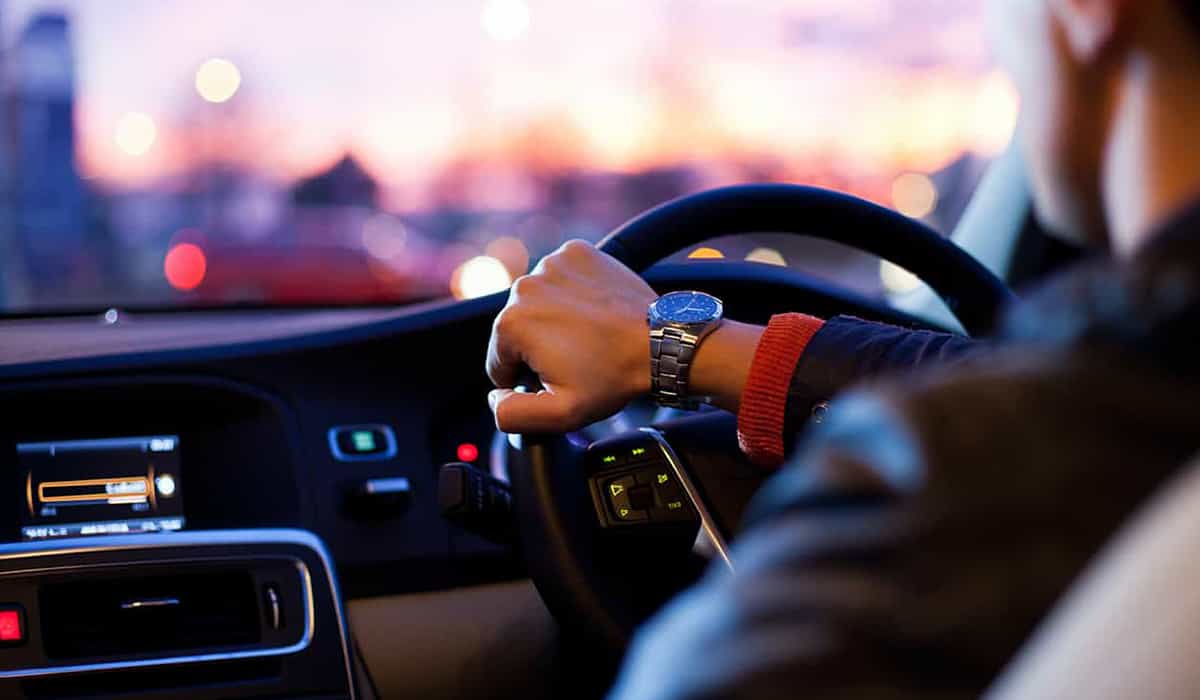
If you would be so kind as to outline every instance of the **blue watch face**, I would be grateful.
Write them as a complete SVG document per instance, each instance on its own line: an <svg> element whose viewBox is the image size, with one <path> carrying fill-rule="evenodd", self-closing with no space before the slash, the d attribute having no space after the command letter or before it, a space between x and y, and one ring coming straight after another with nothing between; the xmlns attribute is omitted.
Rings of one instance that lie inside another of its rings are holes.
<svg viewBox="0 0 1200 700"><path fill-rule="evenodd" d="M674 292L663 296L655 303L655 311L661 317L669 322L690 324L705 322L716 318L720 312L719 302L712 296L697 292L684 291L686 292Z"/></svg>

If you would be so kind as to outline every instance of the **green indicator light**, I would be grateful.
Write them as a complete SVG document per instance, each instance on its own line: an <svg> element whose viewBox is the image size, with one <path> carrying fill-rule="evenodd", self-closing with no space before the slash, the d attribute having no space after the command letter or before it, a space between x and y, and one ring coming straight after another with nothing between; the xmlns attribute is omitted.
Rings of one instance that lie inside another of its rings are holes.
<svg viewBox="0 0 1200 700"><path fill-rule="evenodd" d="M609 455L602 457L602 462L606 464L614 463L616 461L616 457L613 455Z"/></svg>
<svg viewBox="0 0 1200 700"><path fill-rule="evenodd" d="M670 510L678 510L682 508L682 501L674 501L666 504L667 508Z"/></svg>
<svg viewBox="0 0 1200 700"><path fill-rule="evenodd" d="M662 484L666 483L669 479L668 474L664 473L660 473L656 475L657 483Z"/></svg>
<svg viewBox="0 0 1200 700"><path fill-rule="evenodd" d="M633 448L631 452L633 456L639 456L645 454L646 450L644 447L640 447L636 448Z"/></svg>
<svg viewBox="0 0 1200 700"><path fill-rule="evenodd" d="M370 431L353 431L351 437L356 451L363 452L370 452L376 450L376 443L374 434Z"/></svg>

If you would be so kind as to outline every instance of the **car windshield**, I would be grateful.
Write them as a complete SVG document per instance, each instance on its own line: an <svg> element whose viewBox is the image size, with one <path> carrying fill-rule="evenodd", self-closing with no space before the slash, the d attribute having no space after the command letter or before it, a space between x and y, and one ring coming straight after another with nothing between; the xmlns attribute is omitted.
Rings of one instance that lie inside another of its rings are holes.
<svg viewBox="0 0 1200 700"><path fill-rule="evenodd" d="M567 238L595 240L628 218L669 198L721 185L769 181L813 184L847 191L950 230L989 159L1005 147L1015 122L1016 98L984 49L981 0L353 0L5 0L0 3L0 73L6 109L0 110L0 310L7 314L120 308L391 304L446 297L468 298L500 290ZM787 237L749 236L683 252L680 259L717 257L789 265L827 275L869 294L908 283L877 264Z"/></svg>

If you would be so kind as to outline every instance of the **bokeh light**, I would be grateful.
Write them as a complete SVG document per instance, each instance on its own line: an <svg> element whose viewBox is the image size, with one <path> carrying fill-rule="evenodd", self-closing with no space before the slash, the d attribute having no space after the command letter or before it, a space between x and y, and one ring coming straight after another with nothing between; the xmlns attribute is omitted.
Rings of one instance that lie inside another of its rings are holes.
<svg viewBox="0 0 1200 700"><path fill-rule="evenodd" d="M776 249L767 247L756 247L745 256L746 261L778 266L787 266L786 260L782 253Z"/></svg>
<svg viewBox="0 0 1200 700"><path fill-rule="evenodd" d="M142 112L128 112L118 120L114 136L117 147L125 154L136 157L146 154L155 144L158 134L158 129L153 119L148 115Z"/></svg>
<svg viewBox="0 0 1200 700"><path fill-rule="evenodd" d="M408 235L407 230L399 218L386 214L376 214L367 219L362 228L362 242L364 247L370 255L380 260L391 261L398 259L406 252Z"/></svg>
<svg viewBox="0 0 1200 700"><path fill-rule="evenodd" d="M530 22L530 9L524 0L487 0L481 14L481 25L489 37L498 41L512 41L520 38L528 29Z"/></svg>
<svg viewBox="0 0 1200 700"><path fill-rule="evenodd" d="M699 247L690 252L687 257L694 260L714 260L725 259L724 252L712 247Z"/></svg>
<svg viewBox="0 0 1200 700"><path fill-rule="evenodd" d="M207 260L203 249L192 243L179 243L170 248L165 258L163 267L165 276L169 284L174 288L180 291L191 291L197 288L204 280L207 270Z"/></svg>
<svg viewBox="0 0 1200 700"><path fill-rule="evenodd" d="M503 262L491 256L481 255L467 260L454 271L451 281L451 291L456 299L472 299L503 291L511 285L514 279Z"/></svg>
<svg viewBox="0 0 1200 700"><path fill-rule="evenodd" d="M896 178L892 185L892 198L895 209L906 216L913 218L920 219L929 215L935 210L938 199L938 193L935 185L928 176L917 173L905 173Z"/></svg>
<svg viewBox="0 0 1200 700"><path fill-rule="evenodd" d="M485 249L485 255L493 257L501 261L514 279L528 271L530 259L530 255L526 246L520 239L509 236L504 236L491 241Z"/></svg>
<svg viewBox="0 0 1200 700"><path fill-rule="evenodd" d="M199 95L205 100L212 103L223 103L232 98L237 92L241 84L241 73L235 64L228 60L219 58L214 58L206 61L197 69L195 77L195 87Z"/></svg>

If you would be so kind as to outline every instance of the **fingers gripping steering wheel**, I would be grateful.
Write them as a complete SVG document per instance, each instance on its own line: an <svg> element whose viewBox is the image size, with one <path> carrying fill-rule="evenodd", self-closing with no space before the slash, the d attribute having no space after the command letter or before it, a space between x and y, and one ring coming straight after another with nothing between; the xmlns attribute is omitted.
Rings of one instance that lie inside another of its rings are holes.
<svg viewBox="0 0 1200 700"><path fill-rule="evenodd" d="M546 605L565 628L586 637L615 656L622 652L635 625L696 575L697 564L690 550L698 532L726 559L726 540L743 505L763 477L738 458L733 417L714 411L668 425L644 428L590 445L575 435L524 435L517 439L509 465L519 532L528 569ZM747 185L719 189L677 199L642 214L606 237L598 246L639 274L671 253L719 236L752 232L777 232L808 236L844 244L898 264L923 280L940 296L969 334L986 334L1001 308L1014 298L1006 285L967 253L920 222L851 196L809 187L785 185ZM719 493L723 503L735 502L733 507L714 507L713 497Z"/></svg>

